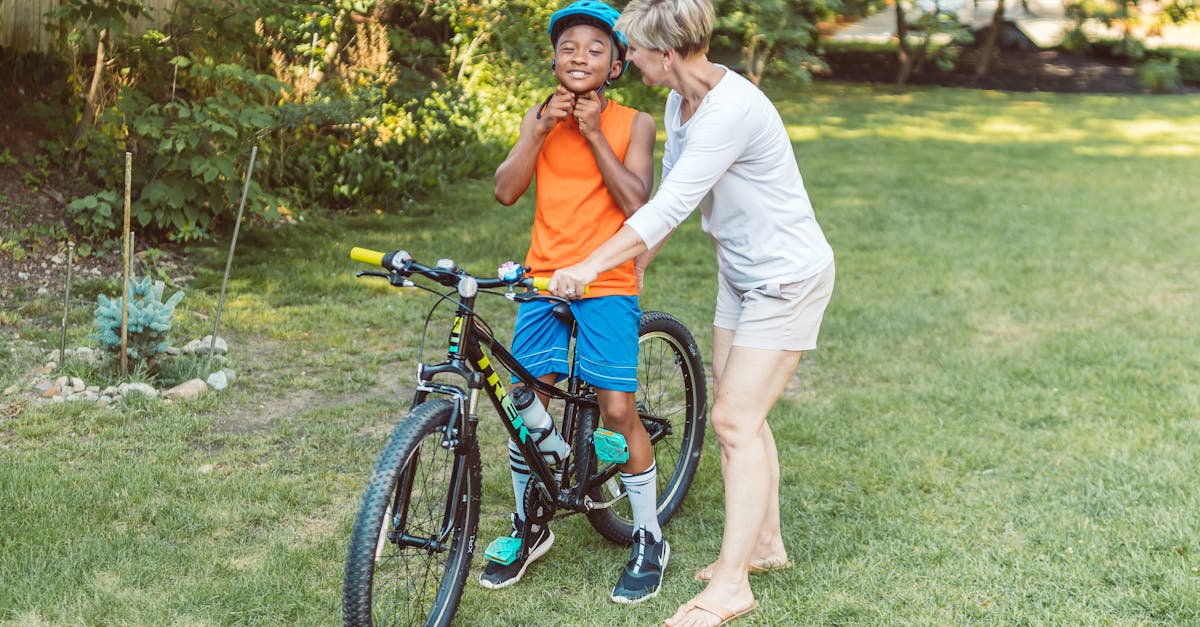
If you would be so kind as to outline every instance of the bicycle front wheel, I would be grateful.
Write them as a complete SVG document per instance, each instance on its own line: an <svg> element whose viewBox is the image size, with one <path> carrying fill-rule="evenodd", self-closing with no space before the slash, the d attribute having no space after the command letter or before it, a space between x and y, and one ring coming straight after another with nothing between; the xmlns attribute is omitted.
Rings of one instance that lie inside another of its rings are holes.
<svg viewBox="0 0 1200 627"><path fill-rule="evenodd" d="M653 445L657 474L657 512L660 525L666 525L680 508L689 490L698 466L704 438L707 403L707 386L699 349L691 333L681 321L664 311L643 312L639 325L639 359L636 404ZM631 544L633 531L633 514L627 498L621 498L609 508L588 512L588 520L599 533L613 542ZM609 501L623 495L625 491L618 476L613 476L592 497L597 500ZM595 412L581 412L580 435L586 438L575 445L589 445L595 426Z"/></svg>
<svg viewBox="0 0 1200 627"><path fill-rule="evenodd" d="M473 442L444 443L454 406L443 399L418 404L395 428L376 465L365 490L353 528L345 569L343 600L344 625L449 625L458 607L470 567L479 517L481 493L481 473L478 446Z"/></svg>

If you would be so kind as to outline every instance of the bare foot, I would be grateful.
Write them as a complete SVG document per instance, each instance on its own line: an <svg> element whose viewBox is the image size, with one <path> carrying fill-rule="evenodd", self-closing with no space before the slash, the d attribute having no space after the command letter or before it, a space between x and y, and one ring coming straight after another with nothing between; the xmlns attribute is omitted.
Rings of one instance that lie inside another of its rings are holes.
<svg viewBox="0 0 1200 627"><path fill-rule="evenodd" d="M664 622L665 627L712 627L726 624L736 619L747 615L758 608L758 602L753 599L748 603L732 607L708 600L702 599L698 596L679 608L675 614Z"/></svg>
<svg viewBox="0 0 1200 627"><path fill-rule="evenodd" d="M756 557L752 559L747 568L747 572L751 574L791 568L793 564L784 553L783 555ZM701 581L707 581L711 580L715 563L711 563L703 568L695 574L695 579Z"/></svg>

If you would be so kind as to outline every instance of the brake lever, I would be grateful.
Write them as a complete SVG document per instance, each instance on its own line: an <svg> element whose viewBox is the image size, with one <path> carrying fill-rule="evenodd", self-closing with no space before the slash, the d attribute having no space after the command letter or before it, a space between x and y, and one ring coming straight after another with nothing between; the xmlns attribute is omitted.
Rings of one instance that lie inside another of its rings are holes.
<svg viewBox="0 0 1200 627"><path fill-rule="evenodd" d="M356 273L356 277L360 278L365 277L375 277L387 279L392 286L397 287L412 287L416 284L397 272L387 273L383 273L368 271L361 271Z"/></svg>
<svg viewBox="0 0 1200 627"><path fill-rule="evenodd" d="M532 289L521 292L509 292L504 295L510 300L519 303L529 302L535 300L548 300L565 303L570 303L568 299L556 296L548 291L544 292Z"/></svg>

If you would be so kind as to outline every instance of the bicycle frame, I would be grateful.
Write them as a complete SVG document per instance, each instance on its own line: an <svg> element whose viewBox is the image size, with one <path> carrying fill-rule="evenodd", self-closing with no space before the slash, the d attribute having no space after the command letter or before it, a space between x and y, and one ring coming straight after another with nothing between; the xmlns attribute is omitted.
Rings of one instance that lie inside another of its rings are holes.
<svg viewBox="0 0 1200 627"><path fill-rule="evenodd" d="M527 276L528 269L507 261L492 276L474 276L447 258L425 266L403 250L387 253L354 247L350 258L385 270L357 273L386 279L393 287L417 287L438 297L426 318L412 409L394 427L366 483L350 537L343 588L343 613L347 626L369 625L394 615L403 623L449 625L462 598L478 537L485 479L478 432L481 395L489 398L504 427L512 465L529 476L528 487L517 497L514 533L488 550L490 562L521 558L525 543L511 543L560 517L582 513L599 535L616 544L628 544L637 531L629 496L618 477L619 439L600 428L600 397L607 398L605 391L585 383L586 364L576 358L561 366L568 381L538 380L515 359L512 346L496 338L475 301L480 292L522 303L544 296L555 302L552 313L574 333L570 302L548 295L548 278ZM695 475L703 444L706 394L703 366L695 339L679 319L661 311L648 311L638 318L637 390L631 395L660 469L656 517L665 525L680 510ZM566 403L558 427L573 451L545 459L534 440L542 432L525 423L510 392L523 384L544 399L559 399ZM442 330L446 350L430 347L433 359L425 354L431 323ZM496 452L495 427L486 429L489 453ZM452 307L437 311L442 300ZM412 281L416 274L431 282Z"/></svg>
<svg viewBox="0 0 1200 627"><path fill-rule="evenodd" d="M459 299L447 299L457 305L447 340L446 359L436 364L418 363L417 384L413 405L421 404L432 394L449 398L453 405L453 414L442 437L442 446L448 449L457 447L464 442L475 442L478 422L477 404L481 392L491 400L510 438L516 443L537 482L533 482L545 502L559 508L581 513L610 506L621 498L596 503L587 494L613 477L619 471L613 463L572 486L571 468L591 468L596 452L590 447L576 447L572 454L573 464L563 464L557 476L541 455L492 363L493 359L514 374L518 380L538 392L564 401L566 406L561 432L573 440L578 412L583 408L598 410L599 405L589 386L575 376L575 362L569 365L567 390L543 382L524 368L504 345L496 339L474 312L480 285L473 276L460 275L455 285ZM438 538L395 537L396 530L405 529L408 499L413 480L405 473L400 477L392 507L394 525L390 540L397 543L437 551L452 531L461 503L449 502ZM642 419L659 427L648 431L652 444L671 434L670 422L638 411ZM456 489L461 486L466 469L464 455L458 455L450 478ZM399 287L415 285L394 272L389 274L362 272L358 276L379 276ZM455 376L465 382L466 387L434 380L441 375ZM514 301L536 297L510 290L505 296ZM409 257L406 263L416 266Z"/></svg>
<svg viewBox="0 0 1200 627"><path fill-rule="evenodd" d="M559 508L580 512L610 504L597 504L587 499L587 493L617 473L613 465L585 481L571 485L570 464L563 464L558 473L545 461L532 439L493 364L493 360L515 374L522 383L541 393L565 401L566 408L562 433L573 434L577 412L583 407L599 409L596 397L587 395L590 387L574 376L574 362L570 365L567 390L546 383L529 373L491 332L478 322L474 309L476 295L461 294L448 338L446 359L438 364L418 364L418 386L414 398L414 406L426 400L431 393L447 397L454 403L454 414L443 437L443 447L455 446L463 440L474 441L478 422L477 403L481 393L491 400L510 438L517 443L544 499ZM572 456L576 468L589 468L595 452L589 447L577 447ZM409 485L403 483L397 491L397 507L393 509L399 528L403 528L404 516L400 502L406 501ZM451 503L444 517L443 537L449 532L456 517L459 503ZM464 381L467 388L434 380L438 375L451 375ZM461 457L454 469L451 481L457 486L464 471ZM430 548L441 542L422 542L416 544Z"/></svg>

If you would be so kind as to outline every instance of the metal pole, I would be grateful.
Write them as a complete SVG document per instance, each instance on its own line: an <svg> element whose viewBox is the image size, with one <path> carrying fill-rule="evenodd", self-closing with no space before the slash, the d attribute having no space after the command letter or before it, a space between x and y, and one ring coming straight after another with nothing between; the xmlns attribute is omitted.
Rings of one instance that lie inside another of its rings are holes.
<svg viewBox="0 0 1200 627"><path fill-rule="evenodd" d="M244 208L258 148L256 144L253 148L248 165L232 237L216 312L214 319L214 324L211 336L207 363L205 371L210 374L218 331L220 319L228 281Z"/></svg>
<svg viewBox="0 0 1200 627"><path fill-rule="evenodd" d="M67 322L70 303L72 277L73 255L75 244L71 240L68 245L67 271L63 313L61 329L59 364L61 366L65 361L65 350L67 330Z"/></svg>
<svg viewBox="0 0 1200 627"><path fill-rule="evenodd" d="M123 232L123 243L122 247L123 255L122 305L120 337L121 342L120 351L120 374L122 378L128 377L128 359L127 355L128 339L129 276L130 256L130 246L131 186L132 154L126 151L125 156L125 194Z"/></svg>

